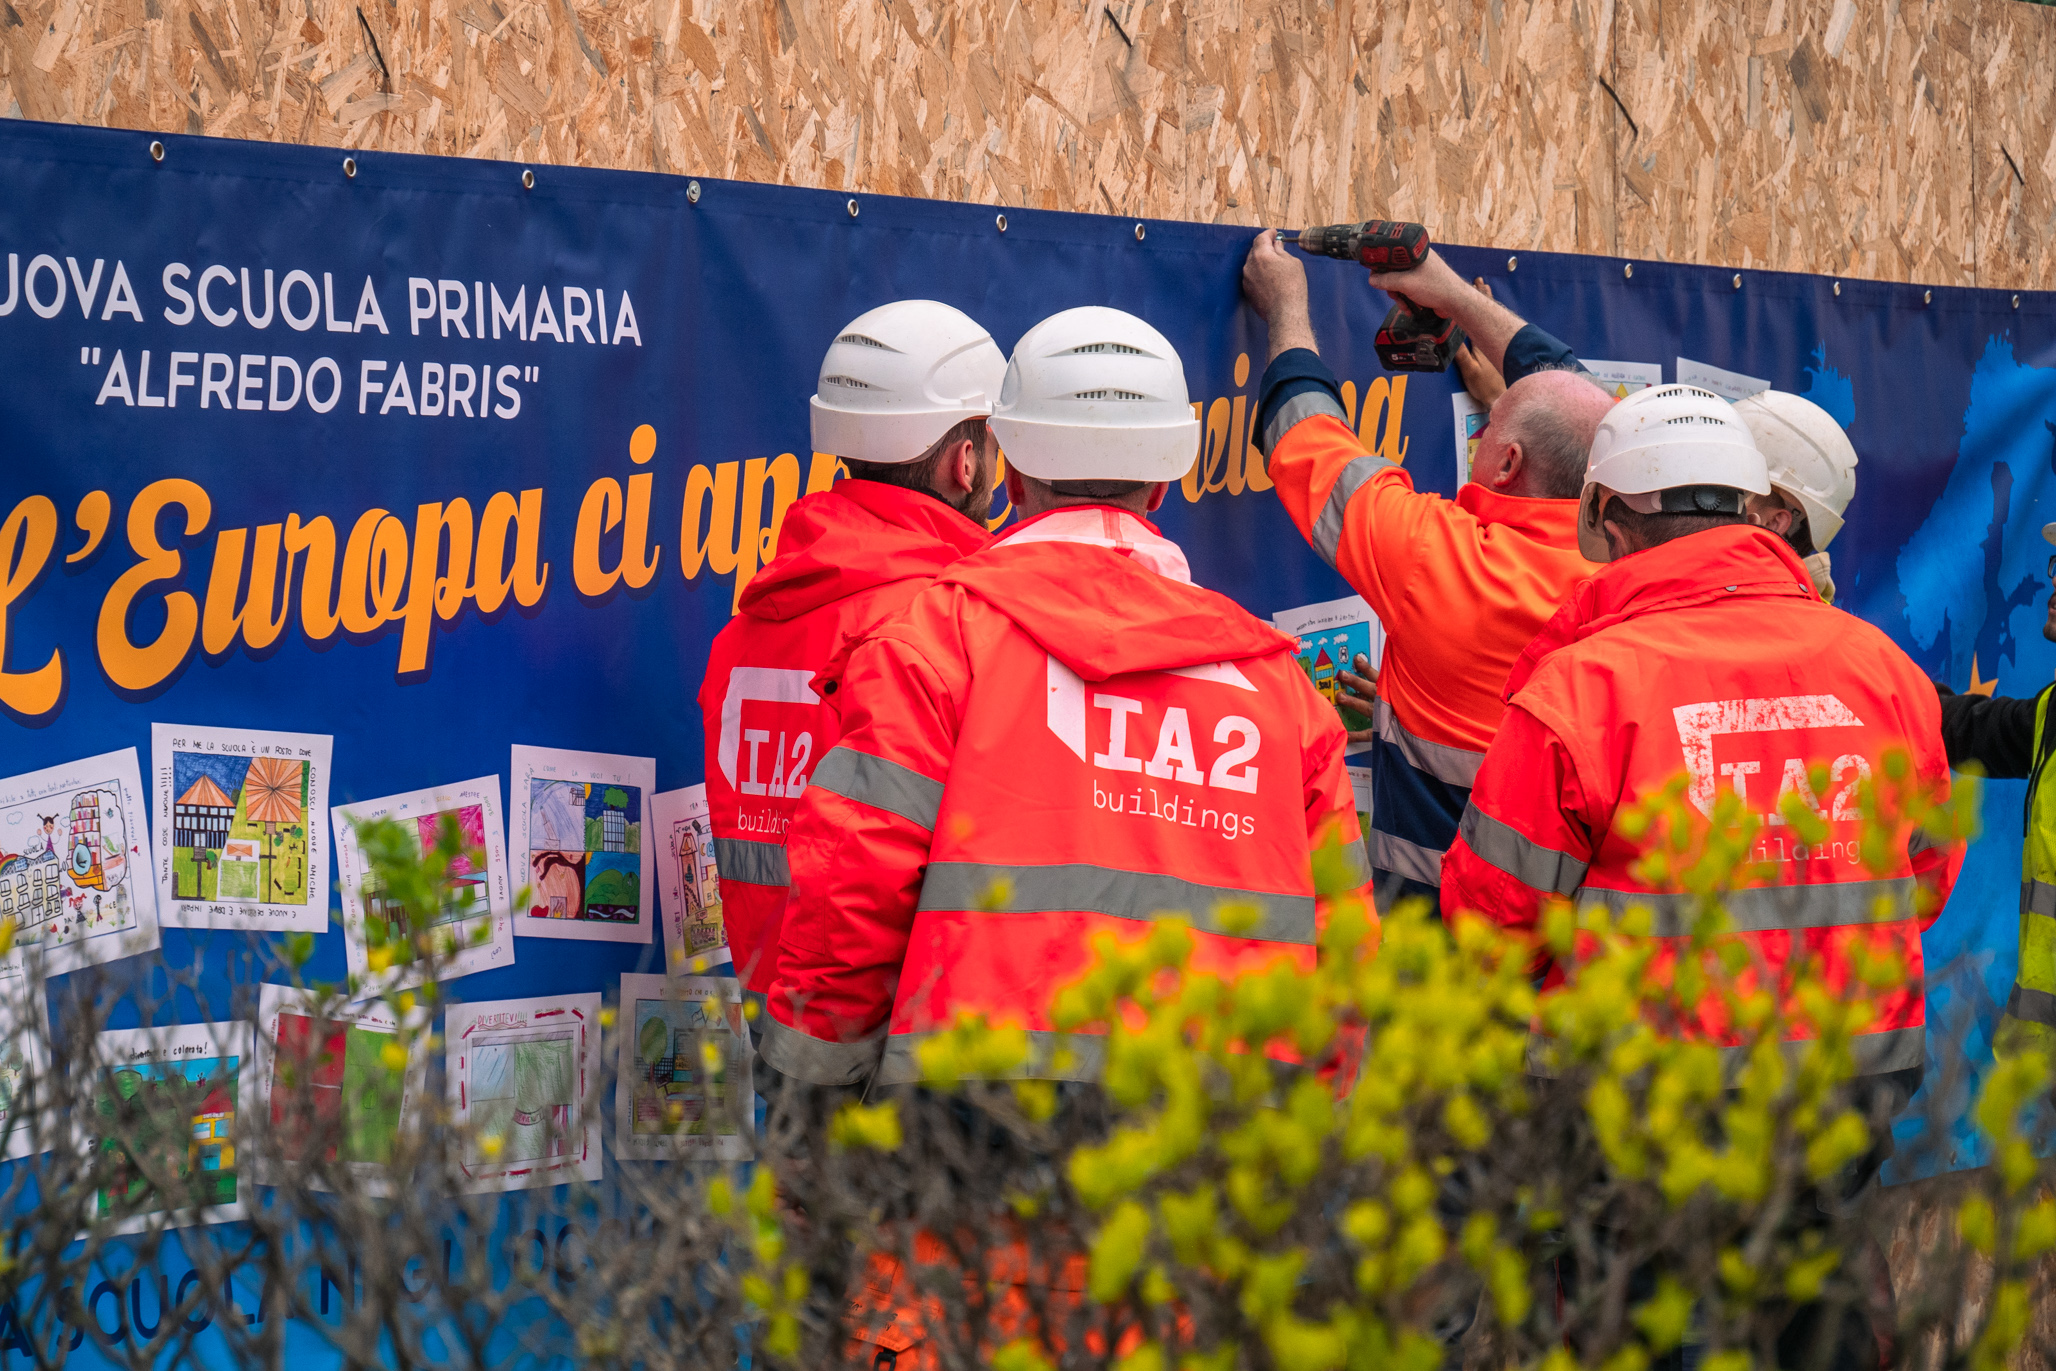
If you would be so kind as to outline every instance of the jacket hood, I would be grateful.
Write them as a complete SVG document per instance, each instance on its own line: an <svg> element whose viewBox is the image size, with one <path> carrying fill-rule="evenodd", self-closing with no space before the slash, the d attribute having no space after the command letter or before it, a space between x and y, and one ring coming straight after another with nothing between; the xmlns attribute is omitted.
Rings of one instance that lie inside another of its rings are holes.
<svg viewBox="0 0 2056 1371"><path fill-rule="evenodd" d="M992 539L983 527L928 494L870 481L846 480L803 498L788 508L780 533L778 554L743 588L737 612L759 619L785 621L876 586L914 577L929 578L967 554L986 546Z"/></svg>
<svg viewBox="0 0 2056 1371"><path fill-rule="evenodd" d="M1091 682L1128 672L1175 669L1295 650L1298 645L1220 594L1158 574L1122 550L1061 541L1003 542L958 562L938 578L939 583L958 586L1008 617L1050 654L1082 678Z"/></svg>
<svg viewBox="0 0 2056 1371"><path fill-rule="evenodd" d="M1503 696L1509 702L1550 654L1634 617L1737 596L1789 596L1818 601L1810 575L1788 545L1769 530L1753 525L1733 525L1691 534L1602 566L1594 576L1580 584L1514 663Z"/></svg>

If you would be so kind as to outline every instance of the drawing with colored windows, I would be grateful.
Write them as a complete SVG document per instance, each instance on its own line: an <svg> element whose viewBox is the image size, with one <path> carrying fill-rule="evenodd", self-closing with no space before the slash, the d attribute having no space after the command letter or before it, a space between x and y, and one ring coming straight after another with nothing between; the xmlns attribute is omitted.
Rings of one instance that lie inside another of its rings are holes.
<svg viewBox="0 0 2056 1371"><path fill-rule="evenodd" d="M46 974L56 975L158 948L158 886L149 878L147 807L136 750L131 748L0 780L0 920L13 920L17 947L36 950Z"/></svg>

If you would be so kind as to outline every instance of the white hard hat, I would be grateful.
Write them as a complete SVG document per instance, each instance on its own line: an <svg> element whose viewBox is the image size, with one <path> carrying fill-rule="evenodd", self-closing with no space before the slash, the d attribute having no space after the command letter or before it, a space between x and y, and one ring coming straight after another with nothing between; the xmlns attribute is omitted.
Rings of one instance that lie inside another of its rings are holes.
<svg viewBox="0 0 2056 1371"><path fill-rule="evenodd" d="M964 312L933 300L900 300L866 312L845 327L825 354L811 406L812 448L851 461L899 465L919 458L954 425L967 419L989 415L1006 367L1006 359L988 333Z"/></svg>
<svg viewBox="0 0 2056 1371"><path fill-rule="evenodd" d="M1748 427L1765 458L1772 487L1796 500L1805 512L1813 546L1824 550L1843 525L1843 514L1855 492L1858 457L1841 425L1818 404L1791 393L1767 390L1736 403L1734 410Z"/></svg>
<svg viewBox="0 0 2056 1371"><path fill-rule="evenodd" d="M1047 481L1080 480L1162 481L1179 479L1193 464L1201 426L1192 411L1180 358L1166 337L1141 319L1110 307L1088 306L1063 311L1037 324L1016 345L991 423L1010 464L1028 476Z"/></svg>
<svg viewBox="0 0 2056 1371"><path fill-rule="evenodd" d="M1606 493L1624 496L1631 507L1653 514L1666 508L1661 492L1710 487L1765 495L1771 491L1765 460L1733 405L1715 393L1692 386L1673 384L1646 388L1623 399L1603 416L1591 444L1578 528L1580 550L1590 561L1610 561L1601 520ZM1688 505L1670 512L1692 512Z"/></svg>

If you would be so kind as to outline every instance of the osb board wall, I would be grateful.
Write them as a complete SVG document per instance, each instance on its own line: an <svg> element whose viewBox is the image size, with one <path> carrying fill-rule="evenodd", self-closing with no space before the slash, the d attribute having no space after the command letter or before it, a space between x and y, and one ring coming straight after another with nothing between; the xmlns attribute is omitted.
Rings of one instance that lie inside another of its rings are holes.
<svg viewBox="0 0 2056 1371"><path fill-rule="evenodd" d="M815 186L1227 222L1287 225L1380 214L1422 219L1448 240L1944 283L2056 287L2049 242L2056 220L2056 10L2008 0L942 0L0 0L0 110L32 118L365 148L732 176Z"/></svg>

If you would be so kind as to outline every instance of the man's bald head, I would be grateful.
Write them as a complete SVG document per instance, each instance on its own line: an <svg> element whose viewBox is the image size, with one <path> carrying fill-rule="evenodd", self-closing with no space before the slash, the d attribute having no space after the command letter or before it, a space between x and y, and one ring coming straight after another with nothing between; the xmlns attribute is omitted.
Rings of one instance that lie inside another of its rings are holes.
<svg viewBox="0 0 2056 1371"><path fill-rule="evenodd" d="M1600 420L1617 401L1590 379L1571 371L1535 372L1515 382L1493 404L1486 433L1477 455L1474 479L1496 486L1503 494L1532 498L1576 499L1582 493L1589 450ZM1504 481L1493 479L1513 468Z"/></svg>

